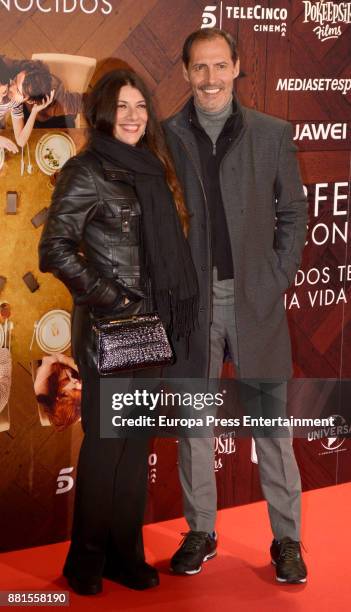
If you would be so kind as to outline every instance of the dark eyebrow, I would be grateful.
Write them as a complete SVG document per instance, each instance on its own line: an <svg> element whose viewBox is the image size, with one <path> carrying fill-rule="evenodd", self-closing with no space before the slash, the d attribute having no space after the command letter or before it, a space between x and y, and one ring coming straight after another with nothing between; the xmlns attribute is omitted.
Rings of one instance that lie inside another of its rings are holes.
<svg viewBox="0 0 351 612"><path fill-rule="evenodd" d="M120 99L118 99L117 103L124 102L122 103L127 103L128 105L129 101L124 100ZM140 102L145 103L145 100L143 99L141 99L137 101L136 104L139 104Z"/></svg>
<svg viewBox="0 0 351 612"><path fill-rule="evenodd" d="M204 62L193 63L192 67L204 66L208 65ZM215 65L219 65L222 64L228 65L228 62L225 60L220 60L216 62L215 61Z"/></svg>

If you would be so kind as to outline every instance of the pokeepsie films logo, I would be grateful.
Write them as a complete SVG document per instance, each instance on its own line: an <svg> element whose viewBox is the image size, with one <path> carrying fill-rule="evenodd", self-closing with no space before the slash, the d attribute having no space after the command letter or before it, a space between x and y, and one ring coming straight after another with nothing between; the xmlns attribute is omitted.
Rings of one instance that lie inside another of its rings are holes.
<svg viewBox="0 0 351 612"><path fill-rule="evenodd" d="M315 24L313 30L317 37L321 42L337 38L341 35L343 30L342 25L351 24L351 2L334 2L326 0L313 1L309 0L303 0L304 10L304 18L303 23L311 23Z"/></svg>
<svg viewBox="0 0 351 612"><path fill-rule="evenodd" d="M254 32L265 32L278 33L282 36L286 36L288 12L287 8L283 7L266 7L259 4L253 4L248 6L230 5L225 5L222 1L216 5L209 5L205 6L202 16L201 28L223 27L223 19L234 20L241 20L254 21L253 28Z"/></svg>
<svg viewBox="0 0 351 612"><path fill-rule="evenodd" d="M215 472L218 472L223 466L223 455L233 455L236 451L235 431L230 431L232 432L225 433L218 436L215 436L214 440L215 462Z"/></svg>
<svg viewBox="0 0 351 612"><path fill-rule="evenodd" d="M0 14L3 9L9 12L18 11L16 12L24 13L35 10L48 14L53 13L70 14L79 11L89 15L99 12L106 16L111 13L113 8L111 2L107 0L21 0L0 0Z"/></svg>

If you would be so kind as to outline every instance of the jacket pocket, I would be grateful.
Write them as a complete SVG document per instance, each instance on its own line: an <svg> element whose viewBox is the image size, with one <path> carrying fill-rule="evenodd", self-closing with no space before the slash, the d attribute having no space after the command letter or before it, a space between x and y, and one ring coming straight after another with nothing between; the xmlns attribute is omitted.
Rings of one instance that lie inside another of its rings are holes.
<svg viewBox="0 0 351 612"><path fill-rule="evenodd" d="M273 277L275 281L281 292L285 292L288 288L290 283L285 273L280 266L279 258L276 252L272 248L269 258L270 263Z"/></svg>

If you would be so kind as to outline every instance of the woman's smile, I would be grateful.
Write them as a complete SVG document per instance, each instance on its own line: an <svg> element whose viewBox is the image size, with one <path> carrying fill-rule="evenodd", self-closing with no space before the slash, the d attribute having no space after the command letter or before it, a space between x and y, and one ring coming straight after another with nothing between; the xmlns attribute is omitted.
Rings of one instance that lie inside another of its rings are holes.
<svg viewBox="0 0 351 612"><path fill-rule="evenodd" d="M118 99L115 124L114 129L114 137L134 147L144 135L148 119L148 115L146 106L146 102L140 91L130 85L126 85L120 88Z"/></svg>

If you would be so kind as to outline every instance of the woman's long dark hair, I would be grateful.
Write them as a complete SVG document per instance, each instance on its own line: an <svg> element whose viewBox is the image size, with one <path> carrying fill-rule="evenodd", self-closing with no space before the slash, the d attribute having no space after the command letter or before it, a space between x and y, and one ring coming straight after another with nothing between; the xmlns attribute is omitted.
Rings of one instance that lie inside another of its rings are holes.
<svg viewBox="0 0 351 612"><path fill-rule="evenodd" d="M183 195L165 139L162 129L155 113L150 93L142 79L132 70L115 70L105 74L93 87L85 102L85 114L90 128L100 130L113 138L117 107L117 103L120 90L123 86L128 85L140 91L146 102L148 117L147 127L143 140L164 166L168 185L172 192L179 218L185 235L188 234L190 216L185 204Z"/></svg>

